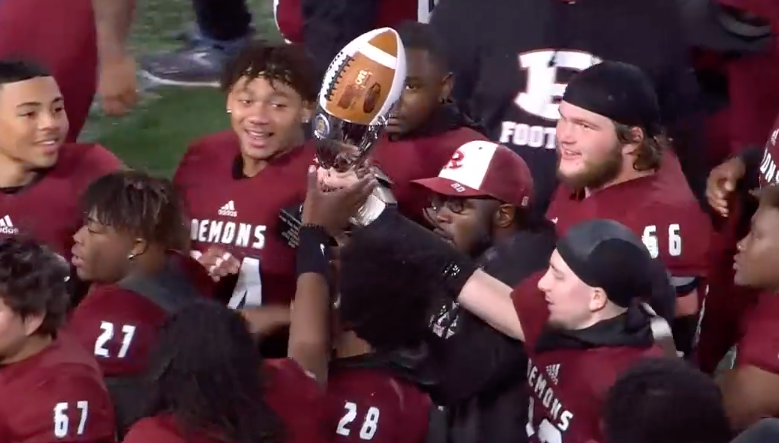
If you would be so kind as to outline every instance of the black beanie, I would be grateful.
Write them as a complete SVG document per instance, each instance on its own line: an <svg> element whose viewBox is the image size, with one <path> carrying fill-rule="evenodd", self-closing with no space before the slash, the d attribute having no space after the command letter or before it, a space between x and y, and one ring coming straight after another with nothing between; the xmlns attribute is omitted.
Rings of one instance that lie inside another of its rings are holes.
<svg viewBox="0 0 779 443"><path fill-rule="evenodd" d="M574 76L567 86L562 100L568 103L611 119L618 123L633 127L637 126L644 129L648 138L660 132L661 119L657 96L651 79L638 67L623 62L605 61L589 68Z"/></svg>
<svg viewBox="0 0 779 443"><path fill-rule="evenodd" d="M579 223L570 228L566 236L557 241L557 252L576 275L589 286L602 288L611 302L622 307L629 307L634 299L642 297L650 298L652 291L652 259L644 244L630 229L613 220L592 220Z"/></svg>

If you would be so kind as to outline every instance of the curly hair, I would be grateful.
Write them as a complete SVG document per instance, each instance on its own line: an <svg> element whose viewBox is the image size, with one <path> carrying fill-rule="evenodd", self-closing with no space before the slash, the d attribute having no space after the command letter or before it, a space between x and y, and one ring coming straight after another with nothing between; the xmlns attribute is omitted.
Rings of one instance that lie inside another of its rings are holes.
<svg viewBox="0 0 779 443"><path fill-rule="evenodd" d="M221 88L227 93L241 78L246 77L251 79L262 78L272 81L277 81L289 86L297 92L305 102L315 102L319 88L319 79L313 61L302 46L293 44L269 45L261 41L254 41L248 45L233 59L227 63L221 77Z"/></svg>
<svg viewBox="0 0 779 443"><path fill-rule="evenodd" d="M636 140L633 132L633 127L619 123L614 122L617 139L622 144L629 144L638 143L639 145L636 151L636 157L633 163L633 168L638 171L656 170L660 167L664 151L669 150L671 145L670 139L661 131L656 131L651 137L646 135L646 129L644 129L644 137L640 140Z"/></svg>
<svg viewBox="0 0 779 443"><path fill-rule="evenodd" d="M19 236L0 241L0 299L16 314L24 318L31 316L43 315L43 320L36 334L55 336L59 328L65 323L70 304L68 289L69 265L64 259L46 247L30 239Z"/></svg>
<svg viewBox="0 0 779 443"><path fill-rule="evenodd" d="M261 372L262 361L246 323L238 313L215 303L203 301L197 302L175 314L161 331L150 359L149 369L150 397L143 416L171 414L186 433L195 435L205 433L223 438L233 443L273 443L283 441L283 430L278 418L263 398L264 389Z"/></svg>
<svg viewBox="0 0 779 443"><path fill-rule="evenodd" d="M181 199L170 180L154 177L143 172L126 170L107 174L93 181L82 195L80 205L84 213L95 219L99 223L125 233L140 237L150 242L162 245L168 249L179 250L187 250L189 241L188 225L184 215Z"/></svg>
<svg viewBox="0 0 779 443"><path fill-rule="evenodd" d="M375 242L361 242L359 233L353 235L349 244L342 249L340 256L339 290L340 294L339 317L344 327L353 331L357 336L370 344L376 351L389 351L419 345L427 332L431 301L437 299L441 291L435 280L412 269L408 269L401 275L387 272L389 260L394 260L389 252L379 247L375 247Z"/></svg>
<svg viewBox="0 0 779 443"><path fill-rule="evenodd" d="M674 358L648 358L638 362L620 376L607 395L603 414L606 443L663 443L672 441L676 443L725 443L730 441L731 433L728 420L723 406L721 393L714 380L682 360Z"/></svg>

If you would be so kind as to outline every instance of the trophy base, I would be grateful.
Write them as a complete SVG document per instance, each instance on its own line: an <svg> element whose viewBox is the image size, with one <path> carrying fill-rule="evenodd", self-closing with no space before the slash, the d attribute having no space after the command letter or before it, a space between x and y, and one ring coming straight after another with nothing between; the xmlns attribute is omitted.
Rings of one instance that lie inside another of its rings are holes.
<svg viewBox="0 0 779 443"><path fill-rule="evenodd" d="M388 206L393 206L397 205L397 201L390 188L380 185L376 187L363 205L351 219L352 223L359 226L366 226L378 218Z"/></svg>

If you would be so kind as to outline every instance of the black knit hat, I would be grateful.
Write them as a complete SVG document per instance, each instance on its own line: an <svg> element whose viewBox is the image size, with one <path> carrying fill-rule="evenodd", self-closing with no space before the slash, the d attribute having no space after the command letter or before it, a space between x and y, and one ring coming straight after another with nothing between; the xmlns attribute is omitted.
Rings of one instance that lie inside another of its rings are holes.
<svg viewBox="0 0 779 443"><path fill-rule="evenodd" d="M652 259L644 244L630 229L613 220L591 220L575 224L563 238L559 239L556 245L558 253L575 274L585 283L592 287L601 287L611 302L622 307L628 307L634 299L641 297L650 297L652 293Z"/></svg>
<svg viewBox="0 0 779 443"><path fill-rule="evenodd" d="M604 61L581 72L570 81L563 96L563 101L611 119L615 122L629 126L638 126L645 130L648 137L655 135L660 131L661 125L660 110L656 93L651 79L638 67L623 62Z"/></svg>

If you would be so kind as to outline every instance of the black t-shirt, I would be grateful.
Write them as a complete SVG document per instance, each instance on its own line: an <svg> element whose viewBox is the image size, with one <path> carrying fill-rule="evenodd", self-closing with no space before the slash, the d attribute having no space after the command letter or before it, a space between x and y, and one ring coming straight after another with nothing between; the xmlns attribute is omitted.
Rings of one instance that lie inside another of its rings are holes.
<svg viewBox="0 0 779 443"><path fill-rule="evenodd" d="M527 365L527 357L522 343L503 334L448 299L441 300L431 319L431 332L428 342L436 369L437 383L431 394L437 404L446 406L439 417L433 416L431 423L431 434L443 441L458 443L520 443L526 439L525 424L527 420L527 395L524 388ZM512 287L530 275L546 267L556 241L554 229L551 224L539 232L520 232L508 241L487 250L479 260L484 271Z"/></svg>
<svg viewBox="0 0 779 443"><path fill-rule="evenodd" d="M432 354L440 368L438 389L434 394L435 400L442 404L453 404L500 384L507 378L522 378L527 360L522 343L499 332L448 298L440 301L433 310L430 322L431 333L428 342ZM481 260L484 271L512 287L531 274L545 268L555 245L555 230L551 226L539 233L523 232L517 234L509 241L486 251Z"/></svg>
<svg viewBox="0 0 779 443"><path fill-rule="evenodd" d="M449 46L448 57L456 79L454 97L486 125L490 139L514 149L527 161L533 174L540 210L545 210L555 186L555 124L559 117L558 105L569 79L577 73L603 60L623 61L637 65L646 71L654 81L665 121L674 136L682 165L689 178L690 168L699 168L700 159L688 158L687 152L699 146L687 117L697 108L698 88L690 63L676 0L583 0L575 1L553 0L447 0L436 7L430 23ZM694 189L701 192L702 180L697 180Z"/></svg>

